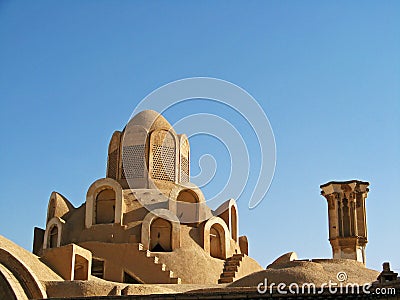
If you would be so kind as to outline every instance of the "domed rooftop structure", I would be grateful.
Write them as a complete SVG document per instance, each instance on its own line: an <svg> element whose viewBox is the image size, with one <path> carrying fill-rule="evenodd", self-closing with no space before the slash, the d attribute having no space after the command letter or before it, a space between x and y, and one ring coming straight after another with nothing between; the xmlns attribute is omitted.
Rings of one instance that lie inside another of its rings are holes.
<svg viewBox="0 0 400 300"><path fill-rule="evenodd" d="M150 132L155 130L157 129L170 130L174 132L175 132L173 128L169 122L159 113L153 110L145 110L140 112L131 118L124 130L124 132L127 127L134 126L139 126L143 127L146 131Z"/></svg>
<svg viewBox="0 0 400 300"><path fill-rule="evenodd" d="M368 183L356 180L341 182L331 182L321 186L322 194L328 201L329 229L334 259L297 260L297 256L293 251L282 255L264 270L249 254L248 240L246 236L239 236L239 222L238 207L234 199L225 200L215 211L210 208L200 188L190 182L190 144L185 134L178 135L167 120L156 111L146 110L134 116L123 130L114 132L109 145L106 177L95 180L87 190L85 203L75 208L67 198L56 192L52 193L49 200L45 228L34 228L33 256L0 236L0 299L19 299L73 296L98 296L146 293L168 293L192 290L202 293L203 288L212 287L207 294L199 294L202 299L215 297L222 286L229 298L240 296L247 287L254 291L266 280L272 284L303 284L312 283L316 286L323 286L330 281L361 285L375 281L379 272L365 268L366 221L365 216L365 200L368 190ZM385 284L389 281L398 282L397 275L386 265L378 280Z"/></svg>
<svg viewBox="0 0 400 300"><path fill-rule="evenodd" d="M238 211L236 203L233 199L226 200L215 212L209 207L200 188L190 182L190 146L187 137L183 134L178 135L167 120L156 111L148 110L139 113L132 118L123 130L114 132L109 145L106 177L93 181L86 194L86 200L84 204L76 208L64 197L57 193L53 193L49 201L46 223L46 229L36 229L34 241L34 252L43 259L57 271L62 273L65 280L90 280L90 276L121 283L212 284L231 282L235 279L262 269L260 265L248 256L248 242L246 236L239 236ZM70 261L72 268L67 270L61 261ZM231 268L236 268L240 273L232 272Z"/></svg>
<svg viewBox="0 0 400 300"><path fill-rule="evenodd" d="M339 284L340 282L364 285L375 281L380 272L372 270L365 267L363 263L349 259L313 259L311 260L296 260L272 264L265 270L253 273L237 280L228 286L233 287L252 287L257 286L261 281L263 284L266 279L269 284L275 283L276 284L283 283L288 286L293 283L299 285L311 283L318 287L329 283L329 281Z"/></svg>
<svg viewBox="0 0 400 300"><path fill-rule="evenodd" d="M121 184L124 189L133 188L156 188L161 189L167 196L175 186L175 184L186 183L190 182L190 144L185 134L177 135L170 123L158 112L151 110L145 110L135 115L128 123L122 131L115 131L111 139L109 146L108 154L107 177L115 179Z"/></svg>

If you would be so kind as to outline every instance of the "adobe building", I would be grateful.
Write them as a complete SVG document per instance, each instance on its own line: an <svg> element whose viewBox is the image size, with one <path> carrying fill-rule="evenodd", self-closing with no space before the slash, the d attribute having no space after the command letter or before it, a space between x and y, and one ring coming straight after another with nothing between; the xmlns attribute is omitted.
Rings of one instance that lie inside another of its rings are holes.
<svg viewBox="0 0 400 300"><path fill-rule="evenodd" d="M204 196L200 189L190 182L190 146L186 135L177 134L165 118L156 112L148 110L135 115L123 130L114 132L108 147L107 177L96 180L88 189L85 203L76 209L67 199L57 192L52 193L49 202L45 229L35 229L34 246L34 253L68 280L79 279L87 280L91 275L110 281L125 283L191 283L202 284L224 282L231 282L237 276L235 272L221 275L225 259L234 257L236 261L241 263L241 276L261 269L257 262L247 256L248 252L247 237L238 237L238 212L236 202L231 198L213 212L206 204ZM75 264L71 268L71 263L75 258Z"/></svg>
<svg viewBox="0 0 400 300"><path fill-rule="evenodd" d="M321 186L322 194L328 201L329 229L329 238L333 251L333 259L299 260L293 251L282 255L265 269L249 256L247 236L239 236L238 208L234 199L228 199L214 211L208 207L201 189L190 182L190 144L185 134L177 134L165 118L156 112L148 110L139 113L131 119L123 130L114 132L109 143L106 177L94 181L88 189L85 202L76 208L61 194L53 192L49 199L45 229L34 228L33 255L0 235L0 299L34 299L54 297L108 296L117 295L178 294L200 289L198 298L207 297L216 291L235 292L244 287L253 289L266 278L272 282L314 282L321 285L325 280L335 280L337 272L345 270L351 282L362 283L376 281L379 272L365 268L365 246L367 242L365 200L368 190L368 183L355 180L346 182L330 182ZM390 270L379 278L387 278Z"/></svg>

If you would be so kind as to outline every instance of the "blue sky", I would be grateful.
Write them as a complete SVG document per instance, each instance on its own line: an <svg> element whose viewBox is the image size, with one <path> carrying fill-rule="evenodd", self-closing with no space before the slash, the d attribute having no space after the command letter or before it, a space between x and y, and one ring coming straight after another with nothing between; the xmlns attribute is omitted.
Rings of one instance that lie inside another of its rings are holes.
<svg viewBox="0 0 400 300"><path fill-rule="evenodd" d="M320 194L319 185L331 180L361 179L371 182L367 206L369 241L367 248L367 266L380 270L382 261L391 261L392 267L400 271L399 240L400 119L400 3L396 1L204 1L200 3L178 1L174 2L118 1L4 1L0 1L0 85L1 163L0 234L31 250L34 226L44 227L48 199L53 189L64 195L77 207L84 202L87 189L94 180L105 176L107 146L113 131L122 129L138 102L155 89L174 80L196 76L206 76L224 79L242 87L259 102L269 119L276 139L277 159L275 176L266 198L255 210L247 209L247 199L239 200L240 220L240 234L248 235L251 254L263 267L285 252L296 251L301 258L332 257L328 238L326 201ZM246 138L248 130L232 112L204 101L201 105L188 105L167 112L166 116L172 123L196 111L216 113L235 122ZM220 159L216 181L205 188L206 197L216 192L225 178L226 152L223 148L214 155ZM207 143L195 138L191 140L192 154L191 168L194 173L198 172L198 158L208 150Z"/></svg>

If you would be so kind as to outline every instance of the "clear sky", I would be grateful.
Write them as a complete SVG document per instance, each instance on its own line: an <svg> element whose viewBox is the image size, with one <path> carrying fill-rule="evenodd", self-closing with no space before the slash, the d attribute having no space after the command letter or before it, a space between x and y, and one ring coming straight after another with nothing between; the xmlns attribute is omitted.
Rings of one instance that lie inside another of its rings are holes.
<svg viewBox="0 0 400 300"><path fill-rule="evenodd" d="M14 1L1 0L0 5L0 91L1 157L0 233L31 251L34 225L44 228L48 200L53 189L64 195L77 207L84 202L87 189L94 180L105 176L107 149L112 132L122 129L138 102L155 89L174 80L196 76L206 76L224 79L244 88L259 102L269 119L276 139L277 159L275 176L265 200L253 210L248 209L246 195L252 194L247 190L239 201L240 235L248 235L251 255L264 267L286 251L297 251L299 258L332 257L328 237L326 200L320 195L319 185L328 181L358 179L371 182L367 206L368 231L367 266L380 270L382 261L391 261L393 268L400 272L399 240L400 123L400 1L203 1L199 3L180 1ZM189 114L210 111L239 124L238 129L246 139L247 129L233 113L204 100L201 105L194 104L166 112L166 118L173 123ZM224 179L228 153L222 149L215 157L219 166L215 181L205 188L206 197L219 190ZM198 160L202 153L207 153L209 143L193 137L191 166L193 174L199 171Z"/></svg>

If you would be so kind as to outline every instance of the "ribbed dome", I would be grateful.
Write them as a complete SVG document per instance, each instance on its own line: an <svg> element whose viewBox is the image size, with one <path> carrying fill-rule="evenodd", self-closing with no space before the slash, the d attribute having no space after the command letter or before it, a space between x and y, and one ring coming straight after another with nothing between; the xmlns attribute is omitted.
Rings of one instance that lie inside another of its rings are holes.
<svg viewBox="0 0 400 300"><path fill-rule="evenodd" d="M170 123L159 113L153 110L144 110L137 114L128 122L127 126L138 125L143 127L149 132L158 129L170 130L170 131L174 132L174 131Z"/></svg>

